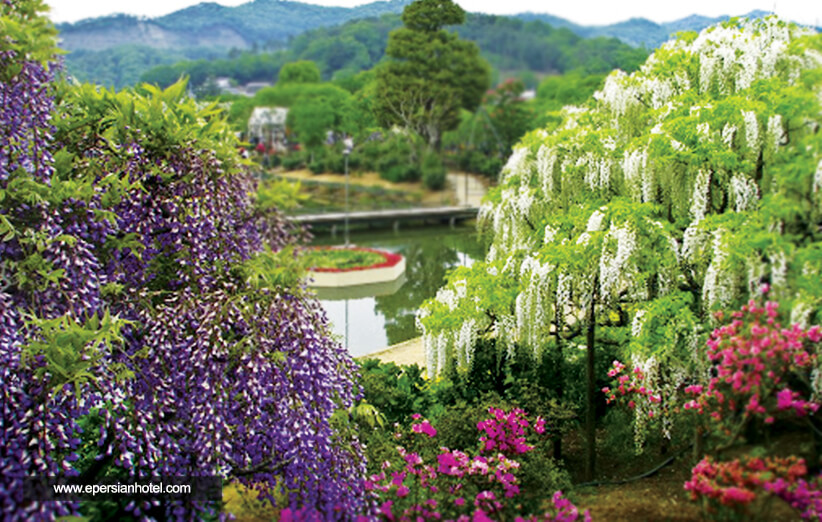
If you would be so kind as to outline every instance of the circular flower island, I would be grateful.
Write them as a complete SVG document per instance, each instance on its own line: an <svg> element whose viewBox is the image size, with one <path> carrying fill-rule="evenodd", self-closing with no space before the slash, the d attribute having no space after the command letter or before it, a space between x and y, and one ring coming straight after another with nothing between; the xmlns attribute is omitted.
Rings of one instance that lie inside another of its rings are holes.
<svg viewBox="0 0 822 522"><path fill-rule="evenodd" d="M306 250L304 254L306 265L309 271L309 286L316 288L336 288L392 282L399 279L405 273L405 260L401 255L385 251L360 247L314 247Z"/></svg>

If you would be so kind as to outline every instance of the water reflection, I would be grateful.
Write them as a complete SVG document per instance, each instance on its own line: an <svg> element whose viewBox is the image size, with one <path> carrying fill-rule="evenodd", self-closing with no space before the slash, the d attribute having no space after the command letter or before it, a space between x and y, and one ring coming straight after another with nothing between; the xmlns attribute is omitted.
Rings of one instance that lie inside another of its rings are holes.
<svg viewBox="0 0 822 522"><path fill-rule="evenodd" d="M353 244L387 250L401 254L406 258L405 282L395 292L385 295L385 287L364 297L362 288L352 288L334 296L322 295L318 296L328 314L334 332L348 348L350 353L355 356L363 355L418 336L415 325L415 314L422 302L434 296L443 283L448 270L461 265L470 266L475 260L482 259L485 253L478 241L473 227L461 227L454 229L438 227L402 230L396 235L390 232L377 232L352 234L351 240ZM335 244L334 239L327 237L318 237L314 244Z"/></svg>

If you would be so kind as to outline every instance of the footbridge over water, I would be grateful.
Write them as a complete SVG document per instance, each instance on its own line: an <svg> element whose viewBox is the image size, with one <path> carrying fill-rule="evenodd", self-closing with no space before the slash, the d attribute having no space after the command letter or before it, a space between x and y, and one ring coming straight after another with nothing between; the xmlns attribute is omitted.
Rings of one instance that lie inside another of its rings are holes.
<svg viewBox="0 0 822 522"><path fill-rule="evenodd" d="M474 219L478 216L479 207L471 206L442 206L440 207L426 207L359 211L347 212L331 212L290 216L291 220L301 224L306 224L315 227L319 226L330 227L333 233L346 222L346 214L349 225L366 225L374 227L391 226L397 231L402 223L417 222L427 223L431 222L442 223L447 223L453 226L460 221Z"/></svg>

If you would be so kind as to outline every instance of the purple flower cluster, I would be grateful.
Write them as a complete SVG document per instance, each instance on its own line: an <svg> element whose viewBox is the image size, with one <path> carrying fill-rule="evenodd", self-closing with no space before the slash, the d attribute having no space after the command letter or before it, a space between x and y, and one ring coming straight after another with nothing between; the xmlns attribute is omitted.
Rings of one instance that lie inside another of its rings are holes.
<svg viewBox="0 0 822 522"><path fill-rule="evenodd" d="M49 66L21 55L17 44L6 49L0 37L0 69L20 72L0 77L0 315L0 507L4 519L50 518L79 512L77 503L38 503L25 498L21 483L24 476L111 473L123 476L216 475L236 478L273 502L317 513L324 519L344 519L363 509L365 468L358 442L333 428L332 414L353 404L355 364L339 345L329 340L325 318L317 303L305 297L300 288L251 288L242 263L269 248L276 252L295 239L293 228L279 215L263 215L253 207L254 181L239 165L228 133L193 104L165 93L111 93L86 86L51 88ZM140 518L190 518L192 506L126 505L126 509ZM1 16L17 15L20 23L32 22L30 0L12 3L3 0ZM76 353L65 355L66 344L79 343Z"/></svg>

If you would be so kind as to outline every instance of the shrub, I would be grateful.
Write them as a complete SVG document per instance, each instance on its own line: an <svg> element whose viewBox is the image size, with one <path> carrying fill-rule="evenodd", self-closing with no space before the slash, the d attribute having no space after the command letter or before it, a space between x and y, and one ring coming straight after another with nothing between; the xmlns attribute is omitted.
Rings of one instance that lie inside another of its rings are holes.
<svg viewBox="0 0 822 522"><path fill-rule="evenodd" d="M382 178L392 182L417 181L420 177L420 172L414 160L412 147L404 137L394 135L383 143L380 148L380 155L377 161L377 170Z"/></svg>
<svg viewBox="0 0 822 522"><path fill-rule="evenodd" d="M396 432L395 437L398 445L394 458L384 461L379 472L371 476L365 485L377 498L379 517L389 520L402 519L430 520L443 518L452 519L473 516L473 520L505 520L541 509L544 491L555 488L556 481L544 473L541 482L531 481L527 484L532 498L538 501L524 505L523 500L530 497L522 493L526 483L520 479L524 470L520 461L544 443L546 427L542 418L531 419L520 409L505 410L491 407L475 426L482 435L474 440L476 444L466 450L450 449L442 445L437 428L420 415L414 415L410 429ZM574 521L579 517L578 509L558 492L553 495L553 505L547 513L522 520ZM555 470L550 461L543 459L539 463ZM586 512L584 520L591 520Z"/></svg>
<svg viewBox="0 0 822 522"><path fill-rule="evenodd" d="M446 175L446 169L442 162L441 158L436 153L427 153L424 158L421 167L423 185L432 190L441 190L445 187Z"/></svg>
<svg viewBox="0 0 822 522"><path fill-rule="evenodd" d="M281 162L282 166L285 170L297 170L303 168L305 165L305 159L302 153L298 151L294 151L282 156Z"/></svg>
<svg viewBox="0 0 822 522"><path fill-rule="evenodd" d="M715 518L719 516L730 518L735 515L742 516L746 520L772 520L773 514L763 507L772 498L782 499L790 505L803 520L822 520L822 494L819 477L806 480L808 471L804 460L795 457L779 458L746 457L725 462L716 462L707 456L693 468L691 479L684 485L692 500L701 500L706 515Z"/></svg>

